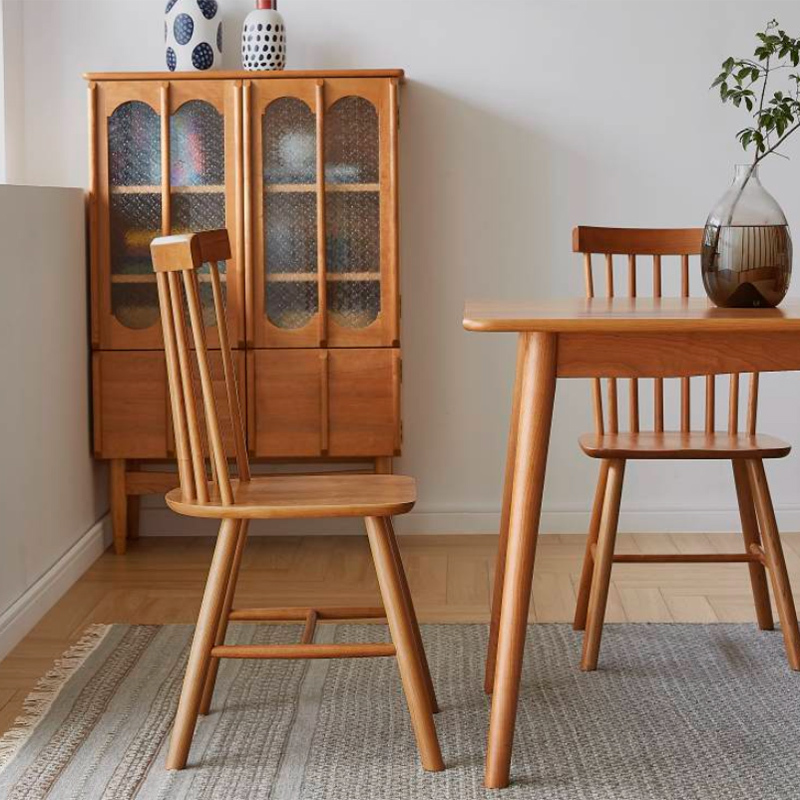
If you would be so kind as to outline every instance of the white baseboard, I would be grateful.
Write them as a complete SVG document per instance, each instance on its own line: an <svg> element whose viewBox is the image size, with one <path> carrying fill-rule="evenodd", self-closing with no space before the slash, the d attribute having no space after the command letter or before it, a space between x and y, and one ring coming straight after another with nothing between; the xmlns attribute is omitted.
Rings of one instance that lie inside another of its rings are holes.
<svg viewBox="0 0 800 800"><path fill-rule="evenodd" d="M643 533L693 532L727 532L740 530L738 509L732 507L717 509L624 509L620 519L620 531ZM496 533L499 526L499 512L412 511L408 514L395 518L395 526L400 534L471 534ZM141 521L141 534L148 536L197 536L214 535L219 528L216 521L181 517L164 507L142 508ZM338 535L359 534L364 531L360 520L344 519L326 520L279 520L253 523L250 530L255 535L268 533L274 535ZM552 509L543 511L541 526L542 533L585 533L589 523L589 511L581 509ZM776 508L779 525L782 531L800 531L800 505Z"/></svg>
<svg viewBox="0 0 800 800"><path fill-rule="evenodd" d="M0 616L0 659L4 658L41 619L107 548L112 539L110 519L107 513L85 533L64 555Z"/></svg>

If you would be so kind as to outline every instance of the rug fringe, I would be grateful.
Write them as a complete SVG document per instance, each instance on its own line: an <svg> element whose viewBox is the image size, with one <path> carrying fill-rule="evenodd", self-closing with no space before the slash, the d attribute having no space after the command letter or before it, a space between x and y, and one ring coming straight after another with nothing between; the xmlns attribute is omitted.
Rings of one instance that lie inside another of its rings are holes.
<svg viewBox="0 0 800 800"><path fill-rule="evenodd" d="M24 701L22 714L16 719L12 726L0 739L0 773L9 764L46 714L68 681L102 642L112 626L105 624L95 624L88 627L80 639L55 661L53 666L43 677L38 680L34 688Z"/></svg>

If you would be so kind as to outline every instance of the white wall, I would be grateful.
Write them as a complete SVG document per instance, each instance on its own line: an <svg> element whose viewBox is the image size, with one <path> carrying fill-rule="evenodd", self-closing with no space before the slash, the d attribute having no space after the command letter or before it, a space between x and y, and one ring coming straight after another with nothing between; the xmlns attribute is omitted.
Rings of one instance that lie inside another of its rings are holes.
<svg viewBox="0 0 800 800"><path fill-rule="evenodd" d="M76 189L0 186L0 270L3 276L0 294L0 439L3 451L0 466L0 659L103 550L104 526L97 523L107 506L101 471L90 457L84 215L83 191Z"/></svg>
<svg viewBox="0 0 800 800"><path fill-rule="evenodd" d="M415 530L491 530L497 522L514 345L509 337L466 334L459 325L464 298L573 295L582 292L579 258L570 254L570 230L574 224L664 226L699 225L730 180L733 164L742 158L733 133L745 124L744 113L722 106L708 88L724 56L752 52L754 31L775 15L789 31L800 32L800 5L776 2L527 2L507 0L285 0L281 6L289 31L289 67L300 68L402 66L408 71L402 115L402 233L405 370L405 454L399 466L419 477L421 501L408 525ZM82 70L161 69L163 1L36 2L24 3L24 130L27 181L82 186L86 175L85 93ZM644 529L730 528L736 520L728 467L638 465L629 472L622 526ZM578 453L576 436L591 426L588 387L578 383L559 387L544 525L551 530L581 530L593 490L595 465ZM792 375L764 380L763 416L768 429L800 443L799 384ZM769 468L783 524L800 530L799 461L794 457ZM763 169L763 178L800 231L799 164L775 159ZM237 35L250 0L220 0L226 15L227 67L238 67ZM800 154L800 136L786 151Z"/></svg>

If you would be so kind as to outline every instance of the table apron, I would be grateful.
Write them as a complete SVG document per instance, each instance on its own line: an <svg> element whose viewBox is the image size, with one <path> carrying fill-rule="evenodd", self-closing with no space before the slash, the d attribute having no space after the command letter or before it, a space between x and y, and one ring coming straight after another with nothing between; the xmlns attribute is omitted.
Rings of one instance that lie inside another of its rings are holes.
<svg viewBox="0 0 800 800"><path fill-rule="evenodd" d="M697 375L800 370L800 332L752 332L740 331L681 333L676 332L654 333L558 333L557 376L567 378L606 377L681 377Z"/></svg>

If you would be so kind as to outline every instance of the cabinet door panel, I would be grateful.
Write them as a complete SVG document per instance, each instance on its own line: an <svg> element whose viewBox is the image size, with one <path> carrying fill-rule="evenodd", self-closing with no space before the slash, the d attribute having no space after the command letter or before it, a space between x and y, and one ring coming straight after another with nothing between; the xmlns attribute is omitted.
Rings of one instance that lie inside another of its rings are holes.
<svg viewBox="0 0 800 800"><path fill-rule="evenodd" d="M325 176L325 202L327 342L330 347L363 347L392 345L398 342L397 293L397 195L396 86L388 80L332 79L325 82L324 142Z"/></svg>
<svg viewBox="0 0 800 800"><path fill-rule="evenodd" d="M165 218L161 140L162 116L162 88L157 84L132 82L121 84L101 84L97 93L97 186L93 187L98 198L97 228L92 234L98 237L98 297L94 298L98 311L101 347L111 349L154 349L159 346L161 336L157 292L149 254L150 241L164 231Z"/></svg>
<svg viewBox="0 0 800 800"><path fill-rule="evenodd" d="M253 339L256 347L314 347L323 343L325 334L320 307L320 260L324 255L320 238L320 199L318 130L316 82L301 80L255 80L246 92L245 123L251 143L246 169L253 181L246 229L252 231L252 293Z"/></svg>
<svg viewBox="0 0 800 800"><path fill-rule="evenodd" d="M253 368L248 370L250 414L249 419L250 447L257 457L306 457L321 456L323 447L323 416L324 350L279 350L256 350L252 357Z"/></svg>
<svg viewBox="0 0 800 800"><path fill-rule="evenodd" d="M94 449L97 456L103 458L164 458L168 456L167 435L169 402L164 354L156 351L128 352L105 351L93 353Z"/></svg>
<svg viewBox="0 0 800 800"><path fill-rule="evenodd" d="M382 349L341 349L328 351L329 422L328 439L330 456L386 456L400 454L400 359L398 349Z"/></svg>
<svg viewBox="0 0 800 800"><path fill-rule="evenodd" d="M236 344L244 341L243 281L237 176L236 164L241 162L241 132L238 127L242 89L232 81L150 82L101 83L93 96L97 124L92 196L97 198L97 209L91 212L95 228L97 273L95 307L101 349L158 349L163 346L156 286L148 247L158 235L226 227L232 240L233 258L227 263L223 277L232 341ZM210 297L207 275L201 273L201 292ZM219 346L215 329L208 330L209 347Z"/></svg>
<svg viewBox="0 0 800 800"><path fill-rule="evenodd" d="M237 185L237 165L242 157L240 132L237 128L241 90L232 81L178 81L170 83L170 206L169 227L171 233L183 233L222 228L226 228L230 237L232 258L219 265L231 343L235 347L244 343L244 315L241 235L237 218L237 197L242 188ZM199 269L200 293L206 323L211 326L214 321L213 302L208 265ZM207 331L209 347L218 347L217 331L210 326Z"/></svg>

